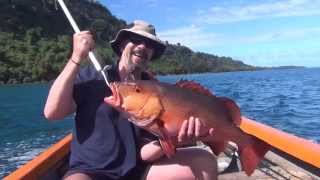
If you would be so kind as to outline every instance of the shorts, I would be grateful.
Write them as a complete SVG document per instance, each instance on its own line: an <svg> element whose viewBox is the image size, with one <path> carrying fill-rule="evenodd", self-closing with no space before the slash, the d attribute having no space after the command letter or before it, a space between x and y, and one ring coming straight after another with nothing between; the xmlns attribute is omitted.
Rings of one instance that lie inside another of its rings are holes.
<svg viewBox="0 0 320 180"><path fill-rule="evenodd" d="M138 180L145 179L147 173L149 169L149 166L139 166L141 167L137 167L130 171L129 172L126 176L119 178L121 179L113 178L100 172L94 172L86 170L75 169L71 169L66 172L62 179L64 179L69 176L73 174L80 173L86 174L87 175L94 180Z"/></svg>

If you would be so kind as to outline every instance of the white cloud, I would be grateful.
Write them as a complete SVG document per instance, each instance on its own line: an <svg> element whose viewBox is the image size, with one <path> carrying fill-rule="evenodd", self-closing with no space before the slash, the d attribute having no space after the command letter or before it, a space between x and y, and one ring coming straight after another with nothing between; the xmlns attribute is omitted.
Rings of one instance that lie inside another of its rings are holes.
<svg viewBox="0 0 320 180"><path fill-rule="evenodd" d="M235 40L239 42L240 43L258 43L263 42L261 43L270 42L274 42L284 40L294 40L312 38L317 37L320 33L320 27L316 27L318 28L309 28L289 29L284 29L276 31L258 34L251 36L235 38Z"/></svg>
<svg viewBox="0 0 320 180"><path fill-rule="evenodd" d="M116 3L108 3L107 6L108 8L113 9L122 9L126 7L126 4L124 2L120 1Z"/></svg>
<svg viewBox="0 0 320 180"><path fill-rule="evenodd" d="M196 22L200 23L215 24L219 24L235 22L252 20L264 18L286 17L293 16L307 16L320 15L320 0L281 0L283 1L266 2L258 4L252 4L233 6L232 5L228 6L214 6L206 10L199 10L199 14L195 20Z"/></svg>
<svg viewBox="0 0 320 180"><path fill-rule="evenodd" d="M180 43L180 44L188 46L192 48L196 48L211 45L213 45L219 41L219 35L211 32L205 32L205 30L200 27L197 27L193 25L192 25L188 27L182 27L165 31L159 32L158 34L161 39L165 41L167 41L171 43Z"/></svg>
<svg viewBox="0 0 320 180"><path fill-rule="evenodd" d="M169 42L170 43L180 43L183 45L185 45L197 50L204 48L206 49L210 47L217 46L232 45L239 44L243 45L245 44L250 45L257 43L274 43L282 41L286 41L303 39L303 40L317 37L320 33L320 27L310 28L285 29L276 31L270 31L263 33L259 33L248 36L235 36L223 34L220 34L208 31L202 27L192 25L188 27L182 27L165 31L159 32L158 34L161 39Z"/></svg>
<svg viewBox="0 0 320 180"><path fill-rule="evenodd" d="M265 33L260 33L249 36L230 36L223 34L219 34L207 31L202 27L191 25L193 26L179 28L165 31L158 33L160 38L168 41L171 43L180 43L189 47L196 51L206 52L216 54L216 50L221 48L223 49L241 46L246 49L254 48L257 44L263 45L264 44L277 44L283 42L289 43L291 39L295 41L300 40L314 39L316 42L314 42L316 47L305 49L303 45L296 47L290 47L278 49L274 48L261 49L258 51L253 51L247 55L233 56L233 58L241 60L248 64L259 66L270 66L293 65L315 66L320 67L320 62L318 58L320 53L320 44L318 49L317 46L317 41L316 39L320 33L320 27L308 28L284 29L280 31L269 31ZM232 54L220 54L218 55L230 56Z"/></svg>
<svg viewBox="0 0 320 180"><path fill-rule="evenodd" d="M316 67L320 67L320 63L319 58L320 50L311 50L299 49L297 50L290 50L274 51L266 50L257 54L254 54L242 56L237 56L233 58L244 60L243 61L247 64L258 66L281 66L294 65L299 66Z"/></svg>
<svg viewBox="0 0 320 180"><path fill-rule="evenodd" d="M159 3L159 0L144 0L146 1L142 4L144 4L148 7L150 8L155 7L157 7Z"/></svg>

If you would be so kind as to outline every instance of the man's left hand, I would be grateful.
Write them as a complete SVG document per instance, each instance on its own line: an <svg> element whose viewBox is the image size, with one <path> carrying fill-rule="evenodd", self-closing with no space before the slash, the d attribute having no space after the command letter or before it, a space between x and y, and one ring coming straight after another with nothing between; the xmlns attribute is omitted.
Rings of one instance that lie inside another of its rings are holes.
<svg viewBox="0 0 320 180"><path fill-rule="evenodd" d="M214 129L212 128L205 127L198 117L193 117L192 115L189 119L184 121L181 126L177 139L178 146L182 146L186 145L195 144L197 140L198 141L204 141L214 134Z"/></svg>

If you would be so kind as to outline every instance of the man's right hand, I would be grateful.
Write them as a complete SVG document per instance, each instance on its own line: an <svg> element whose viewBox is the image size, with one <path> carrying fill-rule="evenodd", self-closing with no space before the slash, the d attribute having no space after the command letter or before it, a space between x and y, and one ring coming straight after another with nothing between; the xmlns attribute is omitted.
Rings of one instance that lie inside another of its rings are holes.
<svg viewBox="0 0 320 180"><path fill-rule="evenodd" d="M78 63L80 63L83 59L87 58L89 51L94 49L95 43L96 42L94 42L92 33L89 31L82 31L78 33L75 33L73 36L73 52L71 58L74 61Z"/></svg>
<svg viewBox="0 0 320 180"><path fill-rule="evenodd" d="M50 120L55 120L62 119L76 111L76 104L73 98L73 91L74 81L79 70L78 66L84 58L85 60L88 55L89 51L94 48L94 42L92 33L89 31L82 31L73 35L73 52L71 57L66 65L62 71L54 82L50 89L48 97L45 105L44 112L45 117Z"/></svg>

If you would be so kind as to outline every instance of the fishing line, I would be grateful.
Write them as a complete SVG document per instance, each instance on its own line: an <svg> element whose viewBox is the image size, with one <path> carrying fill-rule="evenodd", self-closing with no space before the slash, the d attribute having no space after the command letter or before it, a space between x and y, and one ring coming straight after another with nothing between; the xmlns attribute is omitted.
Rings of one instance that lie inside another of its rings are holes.
<svg viewBox="0 0 320 180"><path fill-rule="evenodd" d="M62 9L73 29L77 34L78 32L79 34L80 30L78 26L70 13L63 0L57 0ZM107 85L110 87L110 85L108 81L107 76L103 70L102 70L101 66L95 56L93 52L91 51L89 51L89 58L97 71L99 71L102 75Z"/></svg>

